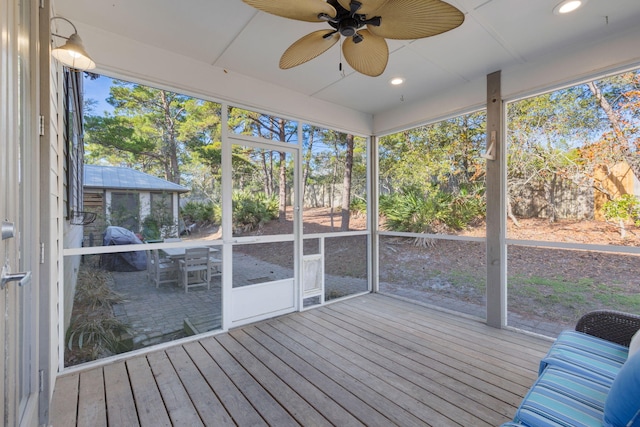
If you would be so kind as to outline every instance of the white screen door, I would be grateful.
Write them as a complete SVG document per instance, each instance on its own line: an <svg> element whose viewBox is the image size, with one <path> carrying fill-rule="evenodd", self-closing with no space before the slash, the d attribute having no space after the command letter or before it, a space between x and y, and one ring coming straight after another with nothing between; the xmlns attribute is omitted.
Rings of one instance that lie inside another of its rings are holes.
<svg viewBox="0 0 640 427"><path fill-rule="evenodd" d="M248 143L232 144L232 200L233 205L232 248L233 270L231 312L231 321L234 326L293 311L296 307L296 232L297 215L294 193L296 149L280 145Z"/></svg>

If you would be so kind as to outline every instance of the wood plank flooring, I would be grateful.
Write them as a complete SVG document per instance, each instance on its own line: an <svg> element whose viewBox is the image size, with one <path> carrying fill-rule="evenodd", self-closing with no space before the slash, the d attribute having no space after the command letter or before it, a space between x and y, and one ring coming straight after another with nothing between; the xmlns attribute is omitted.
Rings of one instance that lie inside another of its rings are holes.
<svg viewBox="0 0 640 427"><path fill-rule="evenodd" d="M229 332L79 372L61 375L57 380L51 411L52 426L268 426L498 426L512 417L518 404L535 379L538 362L550 347L550 341L508 331L493 329L481 323L384 296L371 294L300 313L288 315L233 330Z"/></svg>

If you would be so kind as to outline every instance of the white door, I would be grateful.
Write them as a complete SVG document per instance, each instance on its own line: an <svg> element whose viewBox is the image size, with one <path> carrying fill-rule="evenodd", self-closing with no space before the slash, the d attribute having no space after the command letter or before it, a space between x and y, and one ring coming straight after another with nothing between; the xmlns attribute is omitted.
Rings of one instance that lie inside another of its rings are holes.
<svg viewBox="0 0 640 427"><path fill-rule="evenodd" d="M298 263L299 233L297 229L299 211L296 197L297 157L297 148L266 143L234 142L231 146L233 175L232 179L235 209L237 218L232 231L233 239L223 239L231 248L233 264L231 302L231 327L294 311L297 307L297 289L296 282ZM252 218L252 213L263 208L265 204L277 218L265 222L258 218ZM286 200L282 219L277 219L280 196Z"/></svg>
<svg viewBox="0 0 640 427"><path fill-rule="evenodd" d="M31 316L37 311L32 309L35 303L34 290L31 284L31 245L37 224L25 220L35 198L33 191L35 182L34 169L38 140L33 131L35 101L32 79L36 73L32 73L30 59L34 10L34 3L27 0L0 0L0 31L10 37L2 37L0 60L0 218L2 222L2 236L0 242L0 256L1 278L0 305L3 309L0 324L0 336L3 342L0 354L3 366L3 379L0 389L3 399L0 415L6 425L24 425L37 423L38 408L36 387L34 381L37 368L34 340L35 319Z"/></svg>

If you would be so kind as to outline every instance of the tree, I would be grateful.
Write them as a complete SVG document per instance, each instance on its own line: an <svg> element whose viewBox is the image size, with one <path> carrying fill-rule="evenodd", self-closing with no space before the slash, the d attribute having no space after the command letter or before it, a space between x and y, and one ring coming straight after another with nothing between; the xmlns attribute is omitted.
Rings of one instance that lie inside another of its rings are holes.
<svg viewBox="0 0 640 427"><path fill-rule="evenodd" d="M114 80L108 101L114 108L114 115L96 116L85 117L87 141L94 146L98 145L112 153L119 153L125 158L130 158L143 165L144 170L153 171L158 168L164 177L171 182L180 183L180 158L183 148L183 141L179 139L180 126L185 120L186 115L185 104L191 98L166 91L121 81Z"/></svg>
<svg viewBox="0 0 640 427"><path fill-rule="evenodd" d="M351 182L353 165L354 147L354 136L350 134L346 135L345 165L343 175L343 182L341 212L341 231L349 231L350 211L351 189Z"/></svg>
<svg viewBox="0 0 640 427"><path fill-rule="evenodd" d="M537 211L528 213L537 216L544 210L547 217L553 221L557 215L559 190L569 182L576 189L593 188L596 192L596 199L601 200L600 194L610 201L619 196L622 189L607 183L617 181L618 177L612 176L618 165L624 163L632 169L636 176L640 176L640 129L638 125L640 117L640 72L634 71L530 98L509 104L509 118L508 183L511 199L519 197L522 204L534 204L532 193L544 194L545 205L539 206Z"/></svg>
<svg viewBox="0 0 640 427"><path fill-rule="evenodd" d="M412 129L385 137L380 140L379 174L381 191L380 202L381 213L385 218L385 226L392 230L426 233L432 233L461 229L483 217L485 212L484 189L484 161L479 155L484 146L486 117L483 111L457 117L433 124ZM416 239L416 245L429 245L426 239Z"/></svg>
<svg viewBox="0 0 640 427"><path fill-rule="evenodd" d="M427 191L432 188L454 192L466 187L482 186L484 178L484 162L480 157L480 153L484 146L485 116L484 111L457 117L433 124L416 128L381 138L380 145L380 180L384 191L392 193L415 187L422 187ZM434 188L429 184L438 184Z"/></svg>
<svg viewBox="0 0 640 427"><path fill-rule="evenodd" d="M280 118L237 108L230 108L230 126L237 133L283 142L289 142L297 133L297 124ZM268 195L275 194L276 186L273 179L273 167L278 167L278 186L277 184L279 207L279 221L286 221L287 183L288 174L287 169L287 155L285 151L278 152L278 159L274 160L272 152L264 150L252 150L260 156L260 162L263 175L264 192Z"/></svg>
<svg viewBox="0 0 640 427"><path fill-rule="evenodd" d="M508 143L507 162L508 189L510 209L514 203L521 208L520 214L538 216L544 214L552 223L557 217L557 200L560 189L569 181L577 188L589 185L588 177L580 163L579 149L583 142L593 138L594 130L602 126L601 118L593 108L593 100L586 90L586 86L582 85L548 93L508 104ZM538 203L541 195L545 203Z"/></svg>
<svg viewBox="0 0 640 427"><path fill-rule="evenodd" d="M618 77L618 85L623 86L623 92L616 90L609 81L595 82L589 82L587 86L606 117L610 126L609 143L613 145L611 152L616 152L631 168L636 176L640 178L640 139L637 135L639 131L637 123L632 123L629 119L638 118L640 110L640 73L627 73ZM609 93L603 92L600 86L609 87ZM613 104L608 100L608 96L613 98ZM635 141L631 140L635 136Z"/></svg>

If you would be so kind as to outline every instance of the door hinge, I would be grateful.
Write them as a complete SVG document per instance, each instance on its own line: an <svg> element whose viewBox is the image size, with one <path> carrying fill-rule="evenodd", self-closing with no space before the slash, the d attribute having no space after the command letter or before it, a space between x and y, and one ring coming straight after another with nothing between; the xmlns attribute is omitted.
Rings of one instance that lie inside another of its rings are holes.
<svg viewBox="0 0 640 427"><path fill-rule="evenodd" d="M45 119L43 115L40 115L39 118L39 136L44 136L45 134Z"/></svg>
<svg viewBox="0 0 640 427"><path fill-rule="evenodd" d="M39 391L41 394L44 390L44 370L39 370Z"/></svg>
<svg viewBox="0 0 640 427"><path fill-rule="evenodd" d="M45 245L42 241L40 244L40 264L44 264L45 262Z"/></svg>

